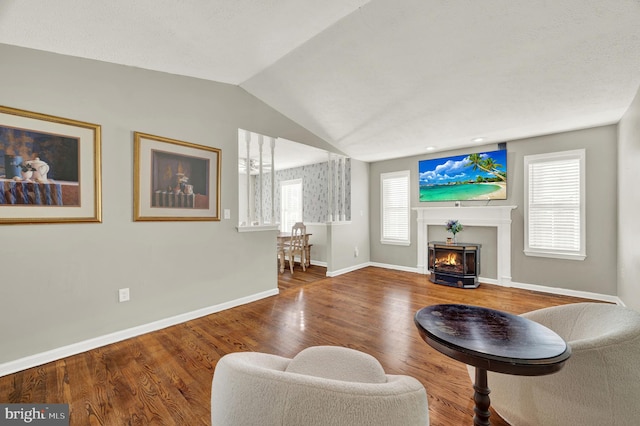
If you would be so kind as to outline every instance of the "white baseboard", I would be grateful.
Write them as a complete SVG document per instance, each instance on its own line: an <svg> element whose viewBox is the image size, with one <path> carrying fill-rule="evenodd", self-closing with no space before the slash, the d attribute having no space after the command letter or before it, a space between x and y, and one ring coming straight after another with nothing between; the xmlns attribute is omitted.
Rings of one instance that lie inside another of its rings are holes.
<svg viewBox="0 0 640 426"><path fill-rule="evenodd" d="M327 271L326 274L327 277L333 277L341 275L350 272L370 266L369 262L365 263L364 263L345 268L339 270L331 271Z"/></svg>
<svg viewBox="0 0 640 426"><path fill-rule="evenodd" d="M369 262L367 266L379 267L382 268L403 271L405 272L420 273L419 269L416 267L409 267L397 265L387 264L375 262Z"/></svg>
<svg viewBox="0 0 640 426"><path fill-rule="evenodd" d="M279 294L279 289L273 289L209 307L163 319L139 326L101 336L58 348L5 363L0 365L0 377L70 356L130 338L175 325L191 320L255 301Z"/></svg>
<svg viewBox="0 0 640 426"><path fill-rule="evenodd" d="M487 278L482 277L478 277L478 281L482 283L497 285L501 285L497 279Z"/></svg>
<svg viewBox="0 0 640 426"><path fill-rule="evenodd" d="M327 277L334 277L350 272L370 266L403 271L406 272L419 273L418 268L412 267L406 267L397 265L377 263L375 262L367 262L345 268L334 271L327 271L326 274ZM326 267L327 266L326 262L322 262L310 261L314 265L322 266Z"/></svg>
<svg viewBox="0 0 640 426"><path fill-rule="evenodd" d="M528 290L553 294L569 296L590 299L609 302L624 306L624 304L620 298L616 296L569 289L530 284L511 282L511 287Z"/></svg>

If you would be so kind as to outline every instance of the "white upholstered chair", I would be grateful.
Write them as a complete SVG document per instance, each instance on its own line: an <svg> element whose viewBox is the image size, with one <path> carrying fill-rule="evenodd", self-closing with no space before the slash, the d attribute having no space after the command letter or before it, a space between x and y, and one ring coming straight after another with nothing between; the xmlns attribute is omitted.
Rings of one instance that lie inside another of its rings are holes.
<svg viewBox="0 0 640 426"><path fill-rule="evenodd" d="M583 426L625 426L640 423L640 313L620 306L602 303L578 303L536 310L522 315L547 327L559 334L571 347L573 353L560 371L546 376L526 377L488 372L488 385L490 389L491 407L513 426L537 425L552 426L578 425ZM469 369L473 381L473 371Z"/></svg>
<svg viewBox="0 0 640 426"><path fill-rule="evenodd" d="M335 346L313 346L302 351L292 359L264 353L248 352L231 353L222 357L216 366L212 383L211 406L211 417L213 426L374 426L424 426L429 424L427 396L424 386L416 379L408 376L386 374L378 361L369 354L347 348Z"/></svg>

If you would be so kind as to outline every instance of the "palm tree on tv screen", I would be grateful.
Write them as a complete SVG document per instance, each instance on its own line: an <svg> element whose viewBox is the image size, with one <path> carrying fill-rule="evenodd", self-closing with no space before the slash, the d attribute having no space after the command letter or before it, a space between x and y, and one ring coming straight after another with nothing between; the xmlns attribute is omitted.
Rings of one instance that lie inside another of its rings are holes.
<svg viewBox="0 0 640 426"><path fill-rule="evenodd" d="M480 169L495 176L501 180L506 182L506 177L498 170L503 165L496 163L494 159L490 157L483 158L482 154L475 153L468 156L467 161L467 166L472 166L474 171Z"/></svg>

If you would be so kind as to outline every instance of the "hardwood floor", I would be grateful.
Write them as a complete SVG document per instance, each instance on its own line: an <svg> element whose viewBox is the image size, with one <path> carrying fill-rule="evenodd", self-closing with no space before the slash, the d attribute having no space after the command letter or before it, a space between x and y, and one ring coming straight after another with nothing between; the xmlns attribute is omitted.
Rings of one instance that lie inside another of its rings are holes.
<svg viewBox="0 0 640 426"><path fill-rule="evenodd" d="M221 355L236 351L260 351L291 357L306 347L314 345L340 345L367 352L379 360L388 374L404 374L414 376L424 384L428 393L431 426L458 426L472 423L473 412L472 387L464 365L432 349L421 339L413 322L413 314L423 306L439 303L459 303L480 305L517 314L543 307L585 301L574 297L560 296L483 284L477 289L459 289L433 284L424 275L370 267L332 278L324 278L325 268L312 265L306 274L295 269L293 276L287 271L279 276L280 294L261 300L0 378L0 403L70 403L70 425L210 425L210 388L215 366ZM508 424L492 413L492 425L499 426Z"/></svg>

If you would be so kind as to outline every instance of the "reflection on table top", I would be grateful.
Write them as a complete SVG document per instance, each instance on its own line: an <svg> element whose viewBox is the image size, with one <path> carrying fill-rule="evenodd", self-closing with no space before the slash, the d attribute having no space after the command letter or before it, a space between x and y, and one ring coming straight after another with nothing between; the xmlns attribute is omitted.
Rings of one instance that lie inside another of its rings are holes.
<svg viewBox="0 0 640 426"><path fill-rule="evenodd" d="M537 374L545 374L559 370L571 353L571 349L562 338L550 329L523 317L483 307L454 304L428 306L418 311L415 316L415 322L423 338L432 346L453 358L471 365L479 366L490 370L518 374L535 374L520 370L537 370Z"/></svg>

